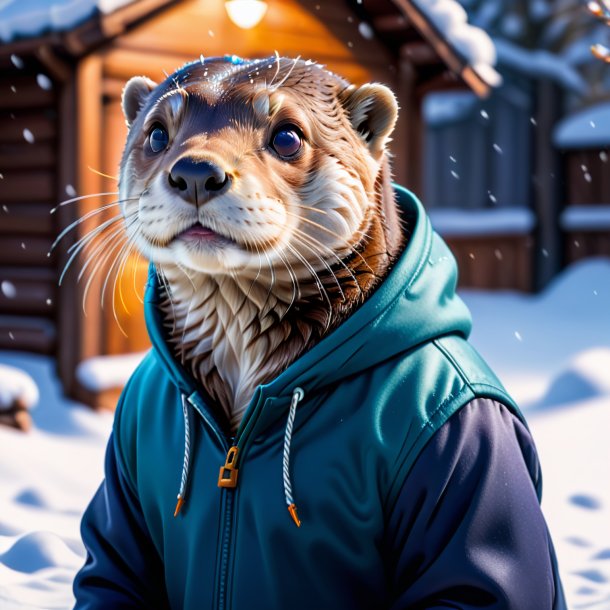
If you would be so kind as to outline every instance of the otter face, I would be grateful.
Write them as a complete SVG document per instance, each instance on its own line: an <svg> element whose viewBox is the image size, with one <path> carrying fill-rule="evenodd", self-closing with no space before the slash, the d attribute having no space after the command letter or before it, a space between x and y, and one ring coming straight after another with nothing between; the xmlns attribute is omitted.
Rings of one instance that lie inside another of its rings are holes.
<svg viewBox="0 0 610 610"><path fill-rule="evenodd" d="M365 234L378 197L375 192L386 143L396 121L397 105L393 94L384 85L370 84L357 88L310 62L275 58L253 61L213 59L186 65L159 85L143 77L135 77L124 87L123 108L130 130L121 165L119 186L128 235L140 250L155 263L179 265L188 270L214 274L251 273L284 268L309 271L331 266L350 254Z"/></svg>

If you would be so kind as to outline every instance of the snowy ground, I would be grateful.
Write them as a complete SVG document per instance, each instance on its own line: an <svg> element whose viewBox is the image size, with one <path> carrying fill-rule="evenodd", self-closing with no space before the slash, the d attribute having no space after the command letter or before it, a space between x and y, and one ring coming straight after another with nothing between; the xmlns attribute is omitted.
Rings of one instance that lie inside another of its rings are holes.
<svg viewBox="0 0 610 610"><path fill-rule="evenodd" d="M476 320L473 340L524 408L540 452L545 482L543 507L555 542L570 609L610 610L610 375L610 260L598 260L572 267L541 296L472 292L463 294ZM33 413L35 428L29 435L0 428L0 606L1 610L69 608L72 604L71 581L84 556L78 531L80 516L102 477L103 452L111 424L111 415L94 413L61 397L50 359L38 356L0 352L0 362L19 367L36 379L42 399Z"/></svg>

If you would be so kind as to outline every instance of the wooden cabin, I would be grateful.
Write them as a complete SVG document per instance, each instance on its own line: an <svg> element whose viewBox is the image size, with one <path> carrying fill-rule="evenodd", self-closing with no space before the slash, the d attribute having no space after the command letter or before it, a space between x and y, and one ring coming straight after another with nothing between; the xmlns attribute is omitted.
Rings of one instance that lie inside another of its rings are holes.
<svg viewBox="0 0 610 610"><path fill-rule="evenodd" d="M98 391L79 382L75 374L77 364L100 355L131 353L148 348L140 300L147 263L131 255L116 282L107 270L116 253L112 242L77 253L77 242L114 213L111 207L98 214L93 213L117 199L114 195L90 197L57 207L59 202L77 197L117 191L116 174L127 129L120 108L121 89L130 76L144 74L158 81L187 61L203 56L234 54L245 57L262 57L274 54L312 58L357 84L373 80L387 83L397 94L402 110L393 145L396 180L418 192L421 183L422 99L430 91L467 88L484 97L491 88L486 79L494 70L476 71L435 24L434 17L409 0L353 0L333 2L302 0L269 0L267 13L261 23L251 30L241 30L228 19L222 0L116 0L104 3L88 0L90 11L71 23L66 0L41 1L41 11L49 11L49 21L32 34L32 22L25 19L2 23L0 34L6 40L0 47L0 279L5 282L0 299L0 349L19 349L55 355L66 392L95 406L113 405L119 387ZM80 217L84 219L50 252L55 236ZM87 274L79 281L79 270L99 264L103 270L88 281ZM76 252L71 269L63 277L61 272Z"/></svg>
<svg viewBox="0 0 610 610"><path fill-rule="evenodd" d="M586 257L595 256L610 256L610 103L606 101L583 109L564 118L557 126L554 132L554 143L561 152L562 159L563 193L559 222L564 248L564 265Z"/></svg>

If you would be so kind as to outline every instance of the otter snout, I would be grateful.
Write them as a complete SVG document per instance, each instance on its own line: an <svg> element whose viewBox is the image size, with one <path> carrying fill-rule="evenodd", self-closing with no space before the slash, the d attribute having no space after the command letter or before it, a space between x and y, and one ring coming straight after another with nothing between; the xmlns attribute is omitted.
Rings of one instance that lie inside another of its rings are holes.
<svg viewBox="0 0 610 610"><path fill-rule="evenodd" d="M171 188L184 200L194 205L203 204L227 190L230 184L230 177L221 167L208 160L200 160L182 156L173 166L168 175L168 182Z"/></svg>

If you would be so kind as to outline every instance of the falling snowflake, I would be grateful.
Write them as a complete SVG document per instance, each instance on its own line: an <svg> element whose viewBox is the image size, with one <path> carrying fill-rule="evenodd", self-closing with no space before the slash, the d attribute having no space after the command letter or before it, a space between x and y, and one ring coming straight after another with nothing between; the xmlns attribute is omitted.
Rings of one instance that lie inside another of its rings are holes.
<svg viewBox="0 0 610 610"><path fill-rule="evenodd" d="M65 190L66 194L70 197L76 197L77 193L76 190L73 185L69 184L67 184L65 188Z"/></svg>
<svg viewBox="0 0 610 610"><path fill-rule="evenodd" d="M503 256L501 250L497 249L495 249L494 252L495 257L499 260L501 261L503 260Z"/></svg>
<svg viewBox="0 0 610 610"><path fill-rule="evenodd" d="M46 75L42 74L38 74L36 78L38 86L44 90L51 90L53 87L52 81Z"/></svg>
<svg viewBox="0 0 610 610"><path fill-rule="evenodd" d="M585 180L590 183L592 182L592 178L590 174L591 173L586 172L584 175Z"/></svg>
<svg viewBox="0 0 610 610"><path fill-rule="evenodd" d="M368 40L370 40L374 38L374 32L372 28L369 24L365 22L361 22L358 27L359 32L362 37Z"/></svg>
<svg viewBox="0 0 610 610"><path fill-rule="evenodd" d="M17 294L16 288L13 283L7 280L5 280L0 283L0 290L5 297L9 299L14 298Z"/></svg>
<svg viewBox="0 0 610 610"><path fill-rule="evenodd" d="M485 120L489 119L489 116L486 110L482 109L480 112L480 114Z"/></svg>
<svg viewBox="0 0 610 610"><path fill-rule="evenodd" d="M23 136L26 141L31 144L35 142L35 138L33 134L29 129L25 128L23 131Z"/></svg>
<svg viewBox="0 0 610 610"><path fill-rule="evenodd" d="M451 156L449 156L449 160L450 159L452 163L457 163L457 161L455 157Z"/></svg>
<svg viewBox="0 0 610 610"><path fill-rule="evenodd" d="M592 128L595 128L596 126L595 122L592 120L590 120L589 123Z"/></svg>
<svg viewBox="0 0 610 610"><path fill-rule="evenodd" d="M214 32L212 30L208 30L208 34L210 37L214 37Z"/></svg>
<svg viewBox="0 0 610 610"><path fill-rule="evenodd" d="M494 143L493 146L494 150L499 154L503 154L503 151L501 147L496 143Z"/></svg>
<svg viewBox="0 0 610 610"><path fill-rule="evenodd" d="M24 63L22 59L18 56L14 54L10 55L10 59L12 63L17 69L21 69L24 67Z"/></svg>
<svg viewBox="0 0 610 610"><path fill-rule="evenodd" d="M14 340L15 339L13 334L11 330L10 332L9 330L8 335L11 340Z"/></svg>
<svg viewBox="0 0 610 610"><path fill-rule="evenodd" d="M459 174L453 170L452 169L451 174L455 179L459 180Z"/></svg>
<svg viewBox="0 0 610 610"><path fill-rule="evenodd" d="M519 331L515 331L514 334L515 338L519 341L523 341L521 334L520 335Z"/></svg>
<svg viewBox="0 0 610 610"><path fill-rule="evenodd" d="M600 159L605 163L608 159L608 155L605 151L601 151L599 154Z"/></svg>
<svg viewBox="0 0 610 610"><path fill-rule="evenodd" d="M49 306L53 305L52 304L52 299L48 298L46 300L46 304Z"/></svg>
<svg viewBox="0 0 610 610"><path fill-rule="evenodd" d="M535 126L537 125L537 122L535 118L534 117L530 117L530 123Z"/></svg>
<svg viewBox="0 0 610 610"><path fill-rule="evenodd" d="M24 251L26 248L26 246L24 242L21 242L21 247Z"/></svg>

